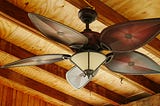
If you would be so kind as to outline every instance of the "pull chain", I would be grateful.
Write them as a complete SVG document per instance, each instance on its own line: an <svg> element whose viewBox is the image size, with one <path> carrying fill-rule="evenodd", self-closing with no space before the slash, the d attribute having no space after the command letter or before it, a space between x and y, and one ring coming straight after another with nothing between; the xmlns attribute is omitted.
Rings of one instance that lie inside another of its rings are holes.
<svg viewBox="0 0 160 106"><path fill-rule="evenodd" d="M124 77L123 79L121 76L120 81L120 83L123 84Z"/></svg>
<svg viewBox="0 0 160 106"><path fill-rule="evenodd" d="M94 10L95 10L95 7L92 5L86 0L84 0L85 3Z"/></svg>

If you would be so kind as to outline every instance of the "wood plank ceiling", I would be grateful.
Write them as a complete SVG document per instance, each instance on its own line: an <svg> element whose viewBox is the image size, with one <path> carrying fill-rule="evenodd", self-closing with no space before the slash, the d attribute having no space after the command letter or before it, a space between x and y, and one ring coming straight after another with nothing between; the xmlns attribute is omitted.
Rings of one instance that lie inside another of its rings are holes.
<svg viewBox="0 0 160 106"><path fill-rule="evenodd" d="M131 101L139 99L143 97L150 96L156 94L160 92L160 75L131 76L133 75L122 75L112 72L106 68L102 66L99 72L87 86L81 89L77 90L73 88L66 82L65 77L65 73L74 65L68 61L63 61L55 64L37 66L23 67L7 69L0 69L0 84L16 89L23 92L27 94L34 95L45 101L55 105L79 105L83 106L88 105L118 105L127 103ZM42 15L60 22L73 28L79 31L83 31L84 27L83 23L79 21L77 14L80 8L86 7L88 5L82 0L16 0L0 0L0 65L3 65L9 62L14 61L20 58L24 58L36 55L47 54L65 53L70 54L74 53L67 47L56 42L48 40L41 34L36 29L31 23L27 15L28 12L33 12ZM151 1L141 0L142 1L136 0L133 1L129 0L86 0L95 7L98 14L98 20L91 24L91 29L95 31L100 32L106 27L113 24L125 21L137 19L152 18L160 17L159 11L160 7L160 1L158 0ZM137 50L151 57L155 61L160 65L160 35L152 41L147 45Z"/></svg>

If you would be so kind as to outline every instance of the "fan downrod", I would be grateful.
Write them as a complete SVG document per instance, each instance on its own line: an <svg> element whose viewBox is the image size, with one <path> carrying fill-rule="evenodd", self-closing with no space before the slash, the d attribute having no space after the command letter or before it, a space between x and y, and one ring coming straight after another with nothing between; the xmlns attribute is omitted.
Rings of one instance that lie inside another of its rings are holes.
<svg viewBox="0 0 160 106"><path fill-rule="evenodd" d="M79 11L78 15L80 19L83 23L88 24L93 23L91 22L95 21L96 17L97 19L97 15L96 11L89 7L85 7L87 8L83 8Z"/></svg>

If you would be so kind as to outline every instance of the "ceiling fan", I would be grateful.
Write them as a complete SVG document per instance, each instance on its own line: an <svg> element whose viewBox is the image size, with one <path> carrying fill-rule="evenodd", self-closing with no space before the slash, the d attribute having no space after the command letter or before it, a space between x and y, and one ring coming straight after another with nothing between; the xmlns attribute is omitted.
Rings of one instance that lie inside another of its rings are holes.
<svg viewBox="0 0 160 106"><path fill-rule="evenodd" d="M160 18L148 19L139 20L126 22L112 25L102 30L102 32L100 33L92 31L89 27L89 24L95 20L97 16L96 11L91 8L87 7L80 10L78 15L82 22L86 23L86 29L81 33L71 28L56 21L52 20L40 15L32 13L27 13L31 21L36 27L42 33L48 38L68 46L75 52L72 56L68 54L48 54L37 56L32 57L16 61L5 65L0 67L1 68L7 68L23 66L35 65L39 65L52 63L66 59L69 59L75 66L66 73L66 79L73 87L78 88L84 87L97 73L99 68L102 64L112 71L117 72L123 74L142 75L147 74L160 74L160 66L155 62L151 59L143 54L138 52L134 50L144 45L157 36L160 32Z"/></svg>

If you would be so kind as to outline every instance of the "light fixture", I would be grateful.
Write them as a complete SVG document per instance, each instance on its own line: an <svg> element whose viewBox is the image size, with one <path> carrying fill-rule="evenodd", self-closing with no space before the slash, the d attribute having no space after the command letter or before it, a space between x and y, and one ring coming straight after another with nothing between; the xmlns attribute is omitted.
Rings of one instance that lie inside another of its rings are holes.
<svg viewBox="0 0 160 106"><path fill-rule="evenodd" d="M97 69L103 64L106 59L106 56L104 54L97 52L89 51L85 51L87 52L83 52L77 53L70 58L70 59L80 70L84 72L84 74L88 76L88 78L93 77L94 75L94 71L95 73Z"/></svg>
<svg viewBox="0 0 160 106"><path fill-rule="evenodd" d="M70 60L76 65L66 73L66 78L67 80L70 84L71 85L75 88L78 89L85 86L92 78L93 77L95 76L98 71L98 68L103 64L105 60L107 60L105 55L99 52L96 52L88 50L89 51L85 51L77 53L71 56Z"/></svg>

